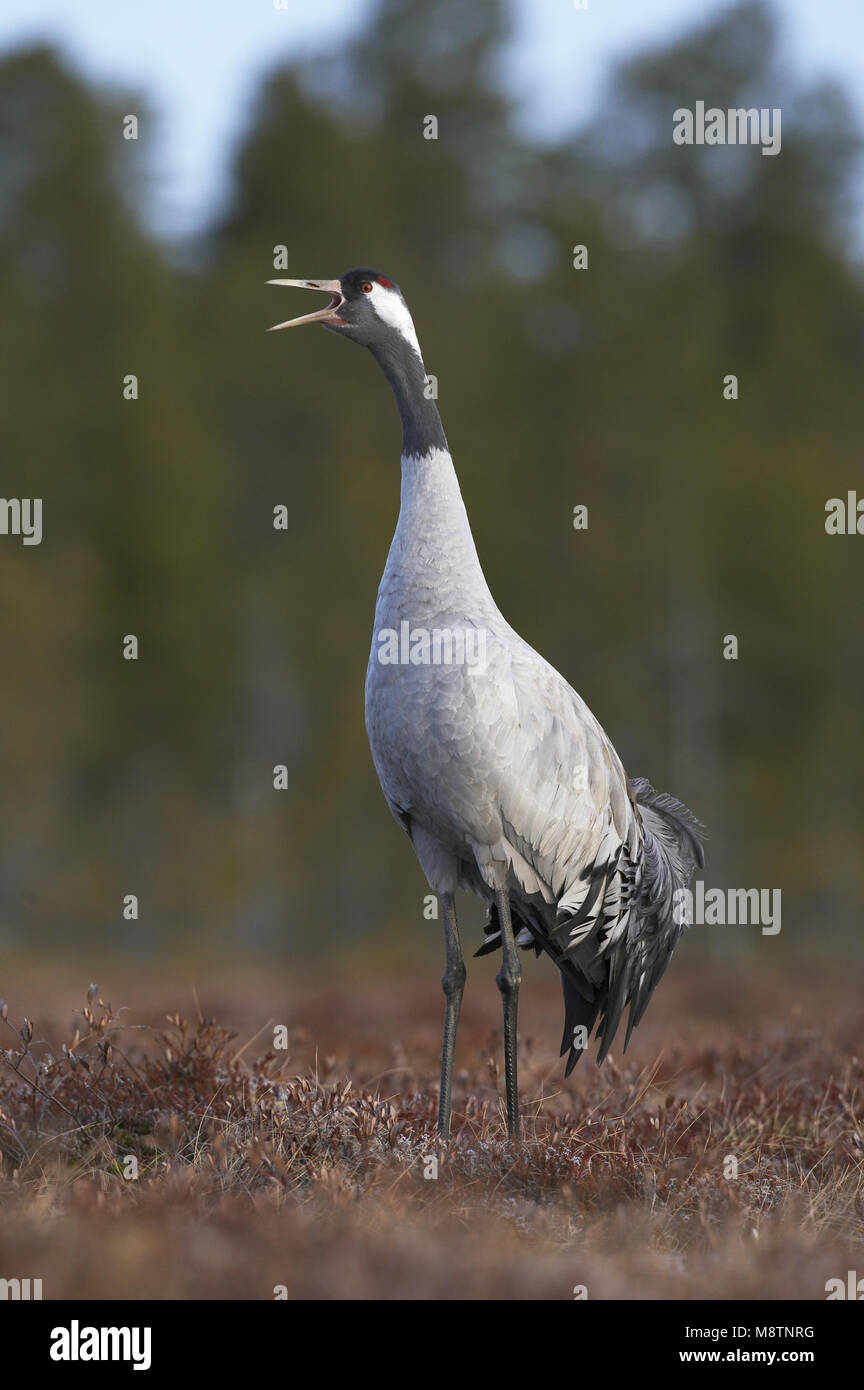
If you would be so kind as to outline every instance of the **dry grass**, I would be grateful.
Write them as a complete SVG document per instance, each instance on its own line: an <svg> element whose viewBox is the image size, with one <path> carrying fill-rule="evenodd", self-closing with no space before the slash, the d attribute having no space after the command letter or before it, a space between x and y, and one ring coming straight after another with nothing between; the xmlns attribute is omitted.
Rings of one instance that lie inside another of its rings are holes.
<svg viewBox="0 0 864 1390"><path fill-rule="evenodd" d="M492 981L472 979L459 1037L454 1137L445 1150L435 1140L439 998L434 979L308 987L288 1010L278 980L208 984L201 995L217 1003L228 1027L193 1012L193 1023L165 1013L149 984L128 982L124 997L135 999L139 1027L94 991L67 1031L49 1006L34 1029L10 1007L0 1065L1 1277L42 1277L45 1297L270 1298L278 1284L293 1298L572 1298L574 1285L586 1285L591 1298L825 1298L825 1280L864 1266L864 1033L857 984L788 973L769 990L732 972L689 969L664 982L632 1054L601 1069L584 1061L565 1087L552 1043L559 1033L560 997L547 975L526 981L521 1076L526 1139L510 1146L502 1126L497 997ZM288 1018L288 1051L267 1050L274 1024ZM723 1174L730 1155L738 1161L737 1180ZM124 1177L130 1156L137 1160L138 1179Z"/></svg>

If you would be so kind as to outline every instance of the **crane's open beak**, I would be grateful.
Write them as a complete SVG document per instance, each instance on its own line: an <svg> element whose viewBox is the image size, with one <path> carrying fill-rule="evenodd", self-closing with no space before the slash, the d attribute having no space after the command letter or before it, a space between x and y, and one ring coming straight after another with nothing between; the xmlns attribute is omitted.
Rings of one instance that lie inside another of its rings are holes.
<svg viewBox="0 0 864 1390"><path fill-rule="evenodd" d="M266 331L271 331L311 323L343 324L344 320L338 317L338 310L345 301L339 280L274 279L267 282L267 284L316 290L328 293L331 297L330 303L326 308L284 322L273 326Z"/></svg>

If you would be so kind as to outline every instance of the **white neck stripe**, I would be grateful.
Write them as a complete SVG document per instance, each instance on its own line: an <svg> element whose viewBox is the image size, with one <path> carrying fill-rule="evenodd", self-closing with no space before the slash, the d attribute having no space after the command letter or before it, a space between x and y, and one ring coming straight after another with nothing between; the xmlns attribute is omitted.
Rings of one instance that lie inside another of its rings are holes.
<svg viewBox="0 0 864 1390"><path fill-rule="evenodd" d="M416 353L422 364L422 356L418 339L411 316L402 298L395 290L387 289L376 282L373 286L369 298L378 317L390 326L396 329Z"/></svg>

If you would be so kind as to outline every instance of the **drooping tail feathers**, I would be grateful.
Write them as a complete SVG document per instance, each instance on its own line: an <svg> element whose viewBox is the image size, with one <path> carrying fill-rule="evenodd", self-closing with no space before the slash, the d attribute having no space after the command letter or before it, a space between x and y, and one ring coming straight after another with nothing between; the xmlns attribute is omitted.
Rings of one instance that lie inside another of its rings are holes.
<svg viewBox="0 0 864 1390"><path fill-rule="evenodd" d="M665 970L687 920L680 894L687 887L693 870L705 864L701 840L702 825L682 803L666 793L658 793L645 778L632 779L631 792L642 822L643 836L638 893L625 928L608 953L608 976L590 1003L578 985L562 972L565 1007L565 1029L561 1052L569 1051L565 1075L569 1075L584 1050L573 1047L573 1027L592 1021L600 1013L598 1063L605 1059L625 1009L629 1005L624 1051L635 1026L640 1022L655 988Z"/></svg>
<svg viewBox="0 0 864 1390"><path fill-rule="evenodd" d="M676 875L684 877L680 886L685 886L694 868L704 866L704 854L702 846L704 826L680 801L666 793L658 793L645 778L636 778L631 780L631 790L644 822L665 845L673 861Z"/></svg>
<svg viewBox="0 0 864 1390"><path fill-rule="evenodd" d="M678 894L687 887L694 868L703 866L702 825L685 806L667 793L658 793L645 778L630 781L630 791L642 825L641 853L610 868L608 861L603 867L607 883L618 878L616 897L593 902L598 925L580 944L581 963L567 944L572 916L565 916L552 934L527 904L511 905L517 945L550 955L561 971L566 1015L560 1055L568 1054L565 1073L568 1077L585 1050L598 1016L599 1064L605 1059L625 1009L630 1005L624 1049L667 965L687 920ZM475 955L481 956L501 948L497 907L488 905L485 941Z"/></svg>

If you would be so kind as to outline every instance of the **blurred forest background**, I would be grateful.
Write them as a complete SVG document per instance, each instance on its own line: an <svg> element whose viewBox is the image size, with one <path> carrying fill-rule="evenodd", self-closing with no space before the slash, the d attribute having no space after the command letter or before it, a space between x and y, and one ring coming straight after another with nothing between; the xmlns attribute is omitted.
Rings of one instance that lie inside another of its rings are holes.
<svg viewBox="0 0 864 1390"><path fill-rule="evenodd" d="M862 484L864 293L848 220L860 138L841 90L800 86L778 63L778 29L769 7L748 1L618 68L592 122L556 144L529 144L493 74L507 31L506 7L491 0L380 0L364 33L326 60L281 67L265 76L251 121L234 156L230 205L194 244L163 244L147 228L149 113L136 95L94 89L47 46L0 55L0 449L3 496L44 498L44 541L37 548L0 536L0 921L7 951L227 959L440 951L437 927L423 920L424 880L378 789L363 729L363 687L375 595L398 508L399 418L372 359L319 332L267 337L268 325L310 308L267 286L276 246L288 246L288 275L330 277L367 262L398 279L414 312L490 586L511 623L573 682L610 733L628 770L681 797L709 826L707 886L782 888L783 932L696 927L685 949L748 952L769 970L780 952L856 950L862 906L860 788L864 776L861 539L825 535L825 501ZM696 104L783 107L782 153L673 145L672 111ZM741 399L723 400L723 377L738 374ZM123 636L139 636L140 660L123 660ZM724 635L738 635L740 660L723 660ZM288 765L289 790L273 790L273 765ZM589 270L572 268L573 245L588 245ZM122 919L128 893L140 897L139 921ZM140 118L139 141L122 138L127 113ZM589 507L589 530L572 529L577 503ZM126 374L139 376L140 399L123 399ZM427 114L439 117L438 141L422 138ZM288 532L273 529L276 505L288 506Z"/></svg>

